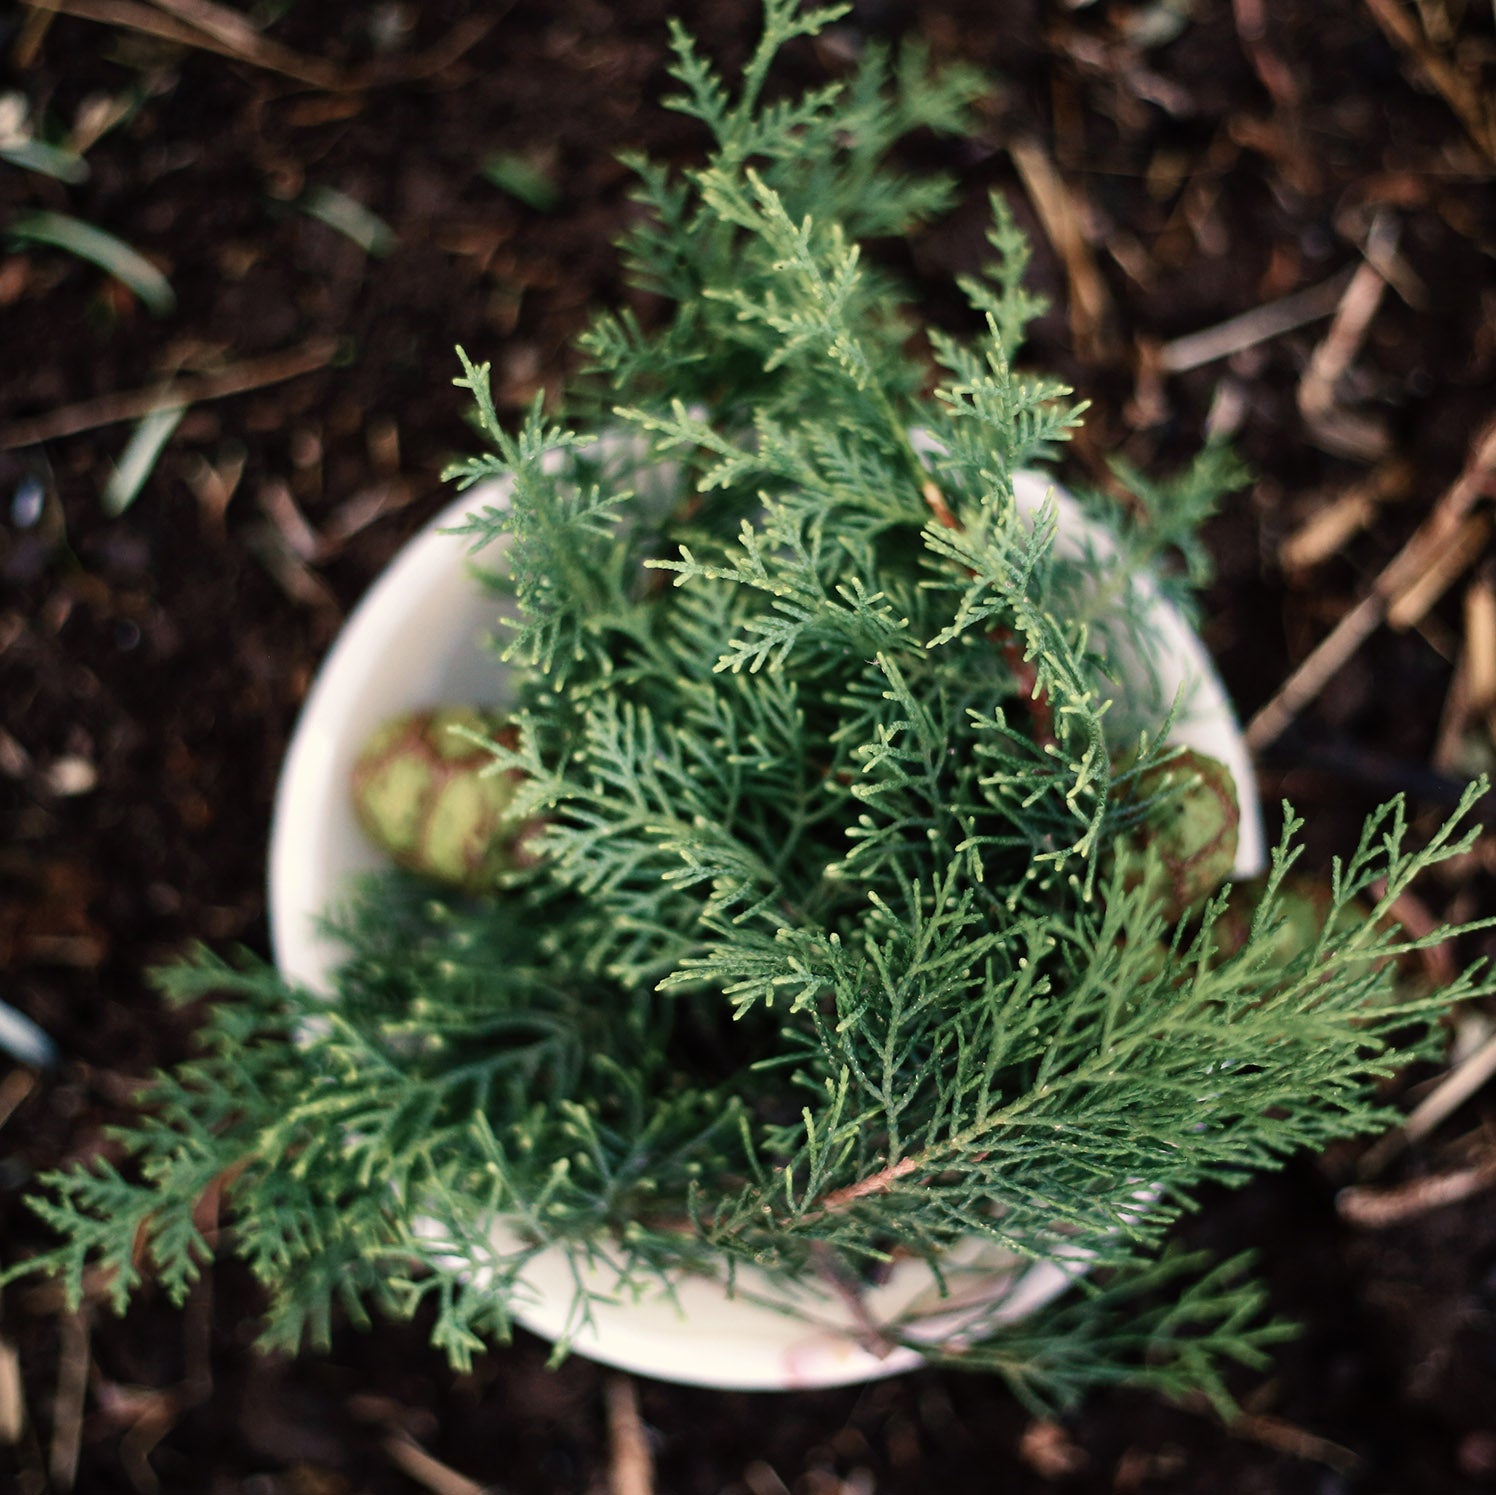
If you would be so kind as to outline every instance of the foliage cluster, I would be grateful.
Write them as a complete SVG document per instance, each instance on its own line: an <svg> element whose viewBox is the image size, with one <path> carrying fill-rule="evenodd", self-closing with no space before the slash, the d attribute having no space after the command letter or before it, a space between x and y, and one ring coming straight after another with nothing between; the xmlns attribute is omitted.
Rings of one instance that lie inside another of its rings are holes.
<svg viewBox="0 0 1496 1495"><path fill-rule="evenodd" d="M463 483L504 478L508 502L475 512L466 533L501 561L508 657L521 666L517 741L490 745L501 768L522 770L524 813L547 821L542 857L486 897L443 896L404 876L377 880L339 918L349 953L332 1002L206 955L162 977L173 999L214 998L200 1058L154 1083L119 1170L107 1163L53 1177L39 1208L64 1238L47 1263L77 1296L89 1263L105 1265L121 1303L141 1280L141 1245L169 1290L185 1291L208 1253L195 1212L205 1192L225 1189L235 1248L270 1289L269 1338L285 1346L325 1336L334 1305L409 1313L435 1302L434 1338L459 1363L507 1328L528 1260L556 1240L614 1264L624 1282L744 1267L858 1283L902 1256L931 1260L976 1234L1031 1260L1091 1260L1070 1304L1021 1327L974 1322L951 1356L999 1370L1027 1397L1064 1399L1114 1378L1220 1395L1222 1359L1257 1359L1274 1335L1241 1271L1159 1253L1200 1184L1228 1183L1382 1119L1368 1086L1430 1043L1433 1019L1480 978L1430 996L1398 992L1392 955L1414 948L1383 917L1417 872L1470 843L1453 825L1415 852L1399 804L1382 810L1336 875L1323 934L1284 957L1280 889L1294 858L1291 820L1244 945L1222 947L1223 894L1171 924L1147 843L1171 706L1153 701L1145 730L1118 709L1116 642L1135 633L1155 564L1201 576L1197 523L1234 469L1212 448L1099 563L1056 553L1056 507L1023 514L1013 476L1050 458L1080 417L1065 388L1012 366L1037 302L1022 284L1027 248L997 198L991 267L961 283L982 331L970 339L927 328L930 369L893 281L866 261L866 241L907 234L949 202L949 184L895 171L889 153L910 130L958 131L979 80L870 51L850 80L781 100L765 92L774 53L842 13L766 0L764 37L734 91L675 28L676 103L713 137L706 164L686 172L637 162L646 217L624 245L633 276L663 304L655 326L621 313L595 321L578 424L548 419L539 403L514 433L498 421L485 367L463 362L489 452L455 469Z"/></svg>

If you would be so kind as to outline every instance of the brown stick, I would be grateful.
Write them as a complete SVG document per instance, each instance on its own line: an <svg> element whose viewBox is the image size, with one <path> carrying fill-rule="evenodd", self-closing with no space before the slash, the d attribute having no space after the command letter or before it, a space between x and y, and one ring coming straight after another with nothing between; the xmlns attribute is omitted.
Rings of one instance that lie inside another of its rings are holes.
<svg viewBox="0 0 1496 1495"><path fill-rule="evenodd" d="M1326 638L1294 670L1277 693L1249 722L1245 734L1249 747L1257 752L1273 742L1383 621L1390 601L1402 595L1428 570L1461 527L1468 512L1486 492L1496 467L1496 423L1493 419L1477 437L1463 472L1436 503L1426 520L1382 571L1371 592L1345 615Z"/></svg>
<svg viewBox="0 0 1496 1495"><path fill-rule="evenodd" d="M1484 720L1496 745L1496 567L1487 566L1473 581L1465 594L1465 659L1470 696L1469 704L1472 715Z"/></svg>
<svg viewBox="0 0 1496 1495"><path fill-rule="evenodd" d="M1352 1450L1281 1418L1259 1413L1243 1413L1228 1422L1228 1430L1232 1436L1245 1439L1293 1457L1320 1464L1342 1473L1351 1473L1361 1465L1360 1456Z"/></svg>
<svg viewBox="0 0 1496 1495"><path fill-rule="evenodd" d="M961 530L961 525L952 512L938 486L931 480L925 480L921 490L922 496L939 524L946 529Z"/></svg>
<svg viewBox="0 0 1496 1495"><path fill-rule="evenodd" d="M109 394L14 423L0 431L0 451L11 450L77 434L100 427L141 418L156 409L195 404L239 394L292 379L328 365L338 349L333 339L313 339L298 349L232 365L216 374L184 377L147 389Z"/></svg>

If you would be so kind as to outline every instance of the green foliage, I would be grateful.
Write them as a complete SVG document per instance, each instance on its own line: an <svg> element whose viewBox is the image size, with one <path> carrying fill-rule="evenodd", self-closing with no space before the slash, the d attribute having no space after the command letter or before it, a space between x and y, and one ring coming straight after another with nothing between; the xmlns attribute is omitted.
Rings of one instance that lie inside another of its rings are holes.
<svg viewBox="0 0 1496 1495"><path fill-rule="evenodd" d="M1070 1304L1017 1326L980 1318L934 1354L1001 1372L1026 1399L1063 1401L1117 1379L1224 1400L1222 1361L1257 1362L1279 1330L1258 1322L1261 1295L1237 1270L1158 1254L1193 1193L1385 1121L1369 1083L1429 1048L1438 1012L1489 987L1474 970L1435 996L1399 991L1392 957L1444 937L1401 941L1384 916L1414 875L1471 844L1456 822L1414 850L1400 803L1380 811L1336 876L1323 936L1284 958L1280 885L1295 860L1291 822L1246 940L1219 940L1225 896L1171 924L1136 846L1158 803L1138 790L1167 755L1168 701L1150 703L1143 737L1114 710L1117 641L1133 637L1152 595L1144 568L1172 554L1199 580L1198 522L1235 469L1214 449L1172 486L1128 478L1142 509L1109 556L1058 554L1054 504L1026 519L1014 496L1014 473L1054 453L1080 415L1062 387L1012 368L1037 302L1021 286L1026 246L997 202L990 270L964 282L978 336L930 335L940 374L907 352L908 313L863 251L869 237L908 231L946 200L946 187L889 170L888 149L909 128L958 129L973 83L872 52L849 83L763 103L775 50L838 14L767 0L765 35L735 93L674 30L677 103L715 139L705 165L680 174L641 164L641 194L654 215L625 245L634 276L668 300L657 329L605 314L585 339L593 368L581 401L623 434L605 442L535 406L514 433L498 421L485 365L462 362L488 452L453 469L460 482L507 477L509 504L473 513L466 534L507 544L508 658L522 667L515 742L490 744L499 769L520 770L515 816L544 819L543 855L488 898L444 897L396 875L364 887L338 921L348 952L332 1003L206 955L165 977L177 998L216 994L199 1059L155 1083L121 1148L127 1161L56 1175L38 1207L64 1241L42 1264L78 1294L87 1263L102 1263L121 1302L139 1282L137 1239L168 1290L183 1292L207 1255L193 1213L206 1190L223 1188L235 1247L271 1291L270 1340L322 1339L334 1307L436 1308L435 1340L460 1364L507 1329L528 1261L554 1242L611 1260L627 1284L748 1266L854 1282L902 1254L938 1264L955 1243L978 1236L1030 1260L1091 1265ZM591 1306L579 1272L573 1329Z"/></svg>

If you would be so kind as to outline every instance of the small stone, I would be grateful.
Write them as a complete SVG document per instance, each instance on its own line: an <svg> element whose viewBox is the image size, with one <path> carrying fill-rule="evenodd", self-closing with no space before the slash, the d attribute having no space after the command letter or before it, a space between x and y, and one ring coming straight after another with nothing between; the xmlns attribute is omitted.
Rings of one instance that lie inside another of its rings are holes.
<svg viewBox="0 0 1496 1495"><path fill-rule="evenodd" d="M365 831L399 866L475 893L490 888L499 874L526 864L522 843L534 827L511 814L518 773L495 770L493 756L463 733L476 733L512 745L516 729L467 706L451 706L405 714L381 726L368 740L355 763L351 786L356 813Z"/></svg>
<svg viewBox="0 0 1496 1495"><path fill-rule="evenodd" d="M1281 920L1263 951L1267 964L1285 967L1296 958L1313 950L1333 910L1329 884L1292 872L1279 885L1276 901ZM1267 879L1262 878L1233 886L1225 912L1214 928L1218 961L1230 958L1246 946L1253 921L1267 886ZM1342 914L1342 922L1353 923L1354 913Z"/></svg>
<svg viewBox="0 0 1496 1495"><path fill-rule="evenodd" d="M45 782L52 793L60 797L72 797L87 794L96 788L98 781L98 773L95 765L85 758L77 756L65 756L54 761L45 772Z"/></svg>

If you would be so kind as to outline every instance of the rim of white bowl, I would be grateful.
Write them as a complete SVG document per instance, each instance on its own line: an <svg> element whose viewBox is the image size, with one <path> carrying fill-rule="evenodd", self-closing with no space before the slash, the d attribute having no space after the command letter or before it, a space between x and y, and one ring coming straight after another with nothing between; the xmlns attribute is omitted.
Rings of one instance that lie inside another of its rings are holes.
<svg viewBox="0 0 1496 1495"><path fill-rule="evenodd" d="M295 728L278 784L270 838L269 911L273 959L287 980L327 993L340 948L321 930L321 917L340 902L355 877L385 864L356 824L347 787L358 748L377 724L400 712L455 701L500 707L506 696L506 675L487 639L497 621L498 602L482 584L462 538L448 533L479 507L503 508L510 486L502 480L472 489L447 506L402 549L349 617L315 678ZM916 1368L924 1358L907 1344L883 1355L859 1344L851 1326L827 1328L838 1306L825 1296L815 1303L817 1322L807 1322L745 1293L732 1298L710 1278L692 1277L666 1292L594 1305L593 1322L573 1334L575 1352L631 1371L677 1382L727 1389L806 1389L874 1380ZM1242 814L1234 876L1253 876L1263 868L1264 841L1254 776L1247 748L1213 663L1183 616L1145 579L1145 597L1157 634L1156 663L1191 689L1190 708L1179 720L1171 738L1224 761L1235 779ZM525 1274L533 1301L518 1305L513 1317L532 1331L555 1340L568 1327L571 1265L560 1247L554 1260L540 1259ZM1044 1262L992 1274L1004 1319L1023 1317L1057 1297L1085 1267ZM1014 484L1021 508L1032 514L1053 490L1063 510L1064 535L1093 529L1062 489L1033 473L1019 473ZM926 1296L934 1278L924 1263L908 1262L876 1293L891 1311ZM950 1320L939 1308L905 1328ZM605 1268L596 1285L608 1289Z"/></svg>

